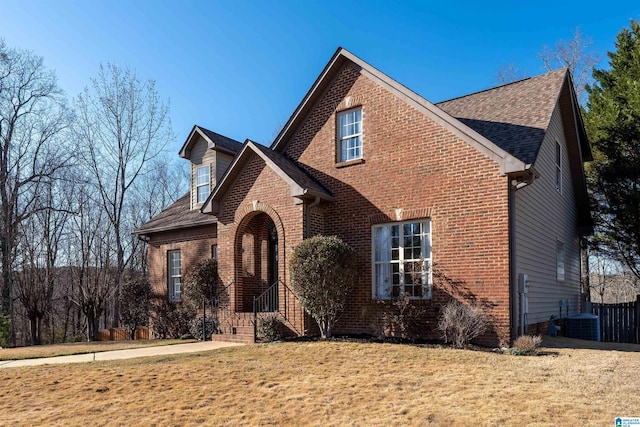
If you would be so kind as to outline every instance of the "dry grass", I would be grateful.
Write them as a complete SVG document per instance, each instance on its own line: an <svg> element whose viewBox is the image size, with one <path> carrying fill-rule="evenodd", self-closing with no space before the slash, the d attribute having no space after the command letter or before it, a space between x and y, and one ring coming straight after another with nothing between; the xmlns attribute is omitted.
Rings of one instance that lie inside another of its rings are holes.
<svg viewBox="0 0 640 427"><path fill-rule="evenodd" d="M155 346L177 344L182 344L196 341L194 340L142 340L140 341L106 341L84 342L50 345L21 347L13 348L0 348L0 361L5 360L16 360L37 358L78 354L83 354L116 350Z"/></svg>
<svg viewBox="0 0 640 427"><path fill-rule="evenodd" d="M266 344L228 348L202 354L83 364L4 369L0 371L0 412L5 425L177 425L316 425L320 426L489 425L535 425L548 426L571 425L613 425L614 416L640 416L640 380L637 371L640 364L640 352L555 348L550 356L522 357L483 352L387 344L336 342Z"/></svg>

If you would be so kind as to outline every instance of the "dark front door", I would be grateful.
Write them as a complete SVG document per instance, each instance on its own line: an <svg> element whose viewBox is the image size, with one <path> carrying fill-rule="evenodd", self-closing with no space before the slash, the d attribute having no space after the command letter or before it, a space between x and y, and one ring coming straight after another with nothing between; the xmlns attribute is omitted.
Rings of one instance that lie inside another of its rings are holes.
<svg viewBox="0 0 640 427"><path fill-rule="evenodd" d="M268 278L269 282L268 285L273 287L269 300L269 311L278 311L278 287L277 283L279 278L278 273L278 238L277 231L274 224L272 222L269 226L268 256Z"/></svg>

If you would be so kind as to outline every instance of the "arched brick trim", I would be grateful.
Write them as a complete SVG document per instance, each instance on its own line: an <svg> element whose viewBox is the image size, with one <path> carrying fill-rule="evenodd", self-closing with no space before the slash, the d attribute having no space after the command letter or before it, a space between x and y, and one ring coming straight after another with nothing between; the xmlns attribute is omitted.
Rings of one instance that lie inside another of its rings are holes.
<svg viewBox="0 0 640 427"><path fill-rule="evenodd" d="M253 218L260 214L265 214L270 218L276 228L278 236L278 277L286 284L286 243L284 226L280 217L276 211L268 204L257 201L248 203L236 210L234 217L235 230L234 241L234 278L236 285L236 295L243 282L242 270L243 266L242 241L243 235L248 231Z"/></svg>
<svg viewBox="0 0 640 427"><path fill-rule="evenodd" d="M234 245L236 245L238 241L238 232L241 226L245 225L256 215L260 213L265 213L271 218L275 225L278 233L278 240L282 239L281 243L284 247L285 241L285 232L283 224L279 215L270 205L259 201L254 201L248 204L247 204L236 210L234 217L234 223L237 224L236 229L236 235L234 239Z"/></svg>

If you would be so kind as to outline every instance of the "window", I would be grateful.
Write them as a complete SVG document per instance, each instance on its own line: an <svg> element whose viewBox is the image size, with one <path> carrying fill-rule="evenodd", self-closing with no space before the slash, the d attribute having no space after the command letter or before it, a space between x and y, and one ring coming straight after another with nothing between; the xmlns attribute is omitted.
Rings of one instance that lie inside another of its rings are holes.
<svg viewBox="0 0 640 427"><path fill-rule="evenodd" d="M213 259L217 259L218 257L218 248L217 244L215 244L211 246L211 256Z"/></svg>
<svg viewBox="0 0 640 427"><path fill-rule="evenodd" d="M565 252L564 243L560 241L557 241L557 281L565 281Z"/></svg>
<svg viewBox="0 0 640 427"><path fill-rule="evenodd" d="M339 141L338 145L339 151L339 162L343 162L362 158L362 110L360 108L343 112L338 114L338 137Z"/></svg>
<svg viewBox="0 0 640 427"><path fill-rule="evenodd" d="M210 192L210 166L209 165L205 166L196 168L196 199L197 203L204 203L206 200Z"/></svg>
<svg viewBox="0 0 640 427"><path fill-rule="evenodd" d="M558 192L562 192L562 155L561 148L560 144L556 141L555 149L556 169L556 188Z"/></svg>
<svg viewBox="0 0 640 427"><path fill-rule="evenodd" d="M407 292L412 299L427 299L431 297L431 239L430 220L424 220L395 223L374 226L372 231L373 245L372 243L374 269L373 273L374 299L388 299L397 297Z"/></svg>
<svg viewBox="0 0 640 427"><path fill-rule="evenodd" d="M167 252L168 268L168 293L170 301L181 301L181 257L180 250L171 250Z"/></svg>

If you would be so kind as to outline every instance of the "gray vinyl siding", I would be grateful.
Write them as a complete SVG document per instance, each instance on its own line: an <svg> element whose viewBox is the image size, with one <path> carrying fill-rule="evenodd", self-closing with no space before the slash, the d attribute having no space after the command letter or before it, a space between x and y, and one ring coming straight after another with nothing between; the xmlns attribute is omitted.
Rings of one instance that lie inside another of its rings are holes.
<svg viewBox="0 0 640 427"><path fill-rule="evenodd" d="M515 278L520 272L528 275L530 285L528 297L529 305L527 323L532 324L549 320L550 315L559 315L559 300L570 299L570 315L579 312L580 280L580 253L577 229L577 220L576 205L560 112L557 105L534 166L540 176L530 185L515 191ZM556 274L556 241L563 241L565 252L565 281L558 281ZM556 191L556 161L555 146L557 140L560 145L562 154L562 193ZM567 309L563 308L563 317Z"/></svg>
<svg viewBox="0 0 640 427"><path fill-rule="evenodd" d="M215 178L216 182L221 179L224 173L230 165L233 159L233 156L226 154L218 152L216 159L215 174Z"/></svg>
<svg viewBox="0 0 640 427"><path fill-rule="evenodd" d="M215 168L216 162L216 151L209 149L206 141L200 137L196 143L192 147L190 151L191 169L191 209L200 208L202 204L197 204L196 187L196 169L206 164L210 165L210 188L213 189L216 181L216 172Z"/></svg>

